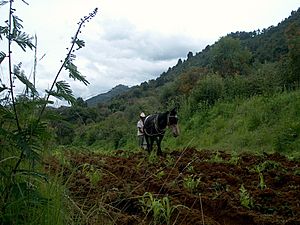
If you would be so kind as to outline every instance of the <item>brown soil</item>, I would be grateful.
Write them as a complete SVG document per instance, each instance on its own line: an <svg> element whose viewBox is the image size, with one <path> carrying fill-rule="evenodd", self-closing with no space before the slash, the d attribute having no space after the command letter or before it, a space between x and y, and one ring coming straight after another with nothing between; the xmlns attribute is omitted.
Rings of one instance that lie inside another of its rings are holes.
<svg viewBox="0 0 300 225"><path fill-rule="evenodd" d="M250 224L271 225L293 225L300 224L300 168L298 162L289 160L278 154L266 154L262 156L246 155L234 156L224 152L198 151L194 149L186 149L180 152L176 151L158 158L153 163L145 153L139 153L125 157L126 151L116 151L116 156L103 156L95 154L66 154L63 167L57 158L47 158L45 166L52 173L62 173L69 191L68 195L76 207L79 217L84 220L86 224L142 224L168 224L213 225L245 225ZM170 220L159 218L155 221L153 211L141 202L144 194L144 204L151 195L157 202L165 197L169 198L170 204L169 209L173 210ZM188 184L195 184L198 179L198 185L188 187ZM241 189L242 185L245 189L243 195ZM241 201L241 195L246 199Z"/></svg>

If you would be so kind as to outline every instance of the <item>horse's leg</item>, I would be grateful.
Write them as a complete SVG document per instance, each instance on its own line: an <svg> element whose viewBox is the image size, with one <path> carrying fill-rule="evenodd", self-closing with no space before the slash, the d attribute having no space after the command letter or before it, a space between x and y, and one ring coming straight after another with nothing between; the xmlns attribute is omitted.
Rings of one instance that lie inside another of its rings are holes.
<svg viewBox="0 0 300 225"><path fill-rule="evenodd" d="M151 136L150 139L150 147L149 145L150 149L149 147L149 153L152 152L153 148L153 145L155 137Z"/></svg>
<svg viewBox="0 0 300 225"><path fill-rule="evenodd" d="M145 135L145 137L147 145L147 151L150 152L150 140L151 138L147 135Z"/></svg>
<svg viewBox="0 0 300 225"><path fill-rule="evenodd" d="M161 144L161 140L162 142L163 136L161 135L159 135L156 140L157 144L157 153L158 155L162 155Z"/></svg>

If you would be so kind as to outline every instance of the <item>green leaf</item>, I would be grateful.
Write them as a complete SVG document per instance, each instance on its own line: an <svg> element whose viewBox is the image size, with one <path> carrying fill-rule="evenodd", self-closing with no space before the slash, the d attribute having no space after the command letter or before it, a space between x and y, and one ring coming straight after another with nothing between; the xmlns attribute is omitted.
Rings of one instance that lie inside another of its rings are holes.
<svg viewBox="0 0 300 225"><path fill-rule="evenodd" d="M23 27L24 26L20 23L23 22L21 19L14 15L12 17L12 33L9 38L10 38L10 40L14 41L25 51L26 51L26 47L28 47L31 49L33 49L35 47L32 42L33 37L31 37L27 34L26 33L21 31L21 30ZM8 37L8 31L9 33L8 27L2 27L1 26L2 30L0 34L1 36L1 33L6 34ZM2 37L1 38L2 40Z"/></svg>
<svg viewBox="0 0 300 225"><path fill-rule="evenodd" d="M2 35L6 36L7 37L9 33L9 31L8 26L2 27L1 25L0 28L0 39L3 40Z"/></svg>
<svg viewBox="0 0 300 225"><path fill-rule="evenodd" d="M8 177L9 179L9 176L6 171L1 168L0 170L0 174L2 177L7 179Z"/></svg>
<svg viewBox="0 0 300 225"><path fill-rule="evenodd" d="M76 99L73 95L73 93L71 89L69 84L65 81L58 81L56 84L57 91L51 91L51 92L46 90L46 92L52 96L57 98L61 100L65 100L69 102L68 103L74 104L76 101Z"/></svg>
<svg viewBox="0 0 300 225"><path fill-rule="evenodd" d="M0 6L2 6L8 3L10 1L6 1L2 0L0 2Z"/></svg>
<svg viewBox="0 0 300 225"><path fill-rule="evenodd" d="M16 171L18 174L30 176L45 180L46 181L48 181L48 178L46 174L39 173L34 171L26 170L18 170Z"/></svg>
<svg viewBox="0 0 300 225"><path fill-rule="evenodd" d="M36 123L38 122L36 121L34 121L30 123L27 128L24 132L27 132L27 134L35 137L38 137L43 134L47 131L47 123L43 122Z"/></svg>
<svg viewBox="0 0 300 225"><path fill-rule="evenodd" d="M14 120L15 117L14 116L13 112L6 107L1 105L0 103L0 119L1 117L5 120Z"/></svg>
<svg viewBox="0 0 300 225"><path fill-rule="evenodd" d="M69 70L69 77L75 79L73 80L78 80L82 82L86 85L90 84L89 83L85 78L85 77L81 75L81 74L78 70L76 65L72 63L72 59L68 59L65 64L65 69Z"/></svg>
<svg viewBox="0 0 300 225"><path fill-rule="evenodd" d="M19 31L15 31L17 32L13 32L13 35L12 40L16 42L22 49L24 51L26 51L26 47L28 47L32 50L35 47L33 43L32 42L33 37L31 37L27 34L23 32Z"/></svg>
<svg viewBox="0 0 300 225"><path fill-rule="evenodd" d="M56 84L57 89L57 93L70 103L72 103L72 104L76 102L76 100L71 89L69 84L67 82L63 81L58 81Z"/></svg>
<svg viewBox="0 0 300 225"><path fill-rule="evenodd" d="M67 94L72 95L72 91L69 84L65 81L59 81L56 83L57 91L58 92Z"/></svg>
<svg viewBox="0 0 300 225"><path fill-rule="evenodd" d="M6 55L4 52L0 52L0 65L4 59L5 59Z"/></svg>
<svg viewBox="0 0 300 225"><path fill-rule="evenodd" d="M21 72L21 64L17 65L16 66L15 64L13 73L24 85L25 83L26 88L29 88L34 95L38 95L38 93L33 84L29 81L25 75L23 69Z"/></svg>
<svg viewBox="0 0 300 225"><path fill-rule="evenodd" d="M23 28L23 25L20 23L23 22L22 20L15 15L12 15L12 19L13 29L18 30L19 30Z"/></svg>
<svg viewBox="0 0 300 225"><path fill-rule="evenodd" d="M28 129L27 131L23 131L16 134L12 136L12 141L14 141L16 147L23 152L26 158L33 161L40 161L40 156L38 152L36 151L41 151L41 147L37 141L33 138L32 138L31 134L28 134Z"/></svg>
<svg viewBox="0 0 300 225"><path fill-rule="evenodd" d="M11 198L15 200L16 201L9 201L5 207L10 208L18 206L22 206L22 202L23 204L25 203L27 207L26 210L30 207L34 207L38 205L44 204L49 199L42 197L42 196L36 187L27 182L20 182L12 185L10 195L11 193ZM19 224L21 223L16 223Z"/></svg>
<svg viewBox="0 0 300 225"><path fill-rule="evenodd" d="M83 40L77 39L76 39L75 43L76 43L78 47L77 50L79 50L79 49L84 47L85 46L85 42Z"/></svg>
<svg viewBox="0 0 300 225"><path fill-rule="evenodd" d="M28 3L24 0L21 1L27 5L29 5L29 3Z"/></svg>
<svg viewBox="0 0 300 225"><path fill-rule="evenodd" d="M10 156L12 157L8 157L6 158L1 160L0 163L1 164L7 162L5 161L18 160L18 157L14 156ZM0 170L0 171L4 172L2 171L6 171L4 170Z"/></svg>
<svg viewBox="0 0 300 225"><path fill-rule="evenodd" d="M0 93L5 90L6 90L10 89L4 85L3 83L1 88L0 86Z"/></svg>

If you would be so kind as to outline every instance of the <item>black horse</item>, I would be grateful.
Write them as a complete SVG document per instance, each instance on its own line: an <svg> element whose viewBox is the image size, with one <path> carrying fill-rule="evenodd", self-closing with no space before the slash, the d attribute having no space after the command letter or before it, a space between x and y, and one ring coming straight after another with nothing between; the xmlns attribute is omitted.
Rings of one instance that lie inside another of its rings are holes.
<svg viewBox="0 0 300 225"><path fill-rule="evenodd" d="M144 122L144 131L145 137L147 144L147 149L149 153L153 150L153 144L155 140L157 144L157 154L160 155L162 154L161 147L161 142L164 136L165 132L167 126L171 129L174 137L176 137L179 135L178 120L176 108L175 107L172 111L168 111L164 113L160 113L147 116Z"/></svg>

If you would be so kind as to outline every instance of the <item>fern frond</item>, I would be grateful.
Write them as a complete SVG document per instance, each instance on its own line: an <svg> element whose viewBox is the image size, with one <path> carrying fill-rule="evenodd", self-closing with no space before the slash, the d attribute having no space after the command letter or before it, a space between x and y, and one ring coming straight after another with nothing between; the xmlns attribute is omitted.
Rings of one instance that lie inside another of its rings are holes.
<svg viewBox="0 0 300 225"><path fill-rule="evenodd" d="M22 169L24 170L18 170L16 171L18 175L19 174L24 175L32 177L35 177L46 181L47 183L48 181L48 176L45 174L39 173L34 171L26 170Z"/></svg>
<svg viewBox="0 0 300 225"><path fill-rule="evenodd" d="M0 2L0 6L2 6L8 3L10 1L6 1L2 0Z"/></svg>
<svg viewBox="0 0 300 225"><path fill-rule="evenodd" d="M1 105L0 106L0 118L3 118L5 120L13 120L15 118L13 112L8 109L8 108Z"/></svg>
<svg viewBox="0 0 300 225"><path fill-rule="evenodd" d="M5 59L6 55L5 53L1 51L0 54L0 65L4 59Z"/></svg>
<svg viewBox="0 0 300 225"><path fill-rule="evenodd" d="M27 34L24 32L19 31L15 31L14 33L13 31L13 35L12 40L16 42L22 49L24 51L26 51L26 47L28 47L32 50L35 47L33 43L32 44L33 37L31 37Z"/></svg>
<svg viewBox="0 0 300 225"><path fill-rule="evenodd" d="M28 135L28 130L25 131L23 131L16 134L12 137L15 142L15 144L16 148L20 150L24 155L27 159L31 160L40 161L40 157L39 153L36 152L41 151L42 147L37 140L30 135Z"/></svg>
<svg viewBox="0 0 300 225"><path fill-rule="evenodd" d="M44 134L45 132L46 134L47 127L47 123L43 122L37 123L37 121L35 120L33 121L29 124L27 128L24 132L28 133L26 134L34 137L38 137Z"/></svg>
<svg viewBox="0 0 300 225"><path fill-rule="evenodd" d="M4 27L0 26L0 39L3 40L2 35L6 36L7 37L9 33L9 29L8 26L6 26Z"/></svg>
<svg viewBox="0 0 300 225"><path fill-rule="evenodd" d="M65 100L69 102L68 103L74 104L76 102L76 98L73 95L73 93L71 89L69 84L65 81L58 81L57 83L56 81L56 86L57 90L55 91L47 91L46 89L46 92L52 96L57 98L61 100Z"/></svg>
<svg viewBox="0 0 300 225"><path fill-rule="evenodd" d="M4 85L3 83L1 88L0 86L0 93L5 90L6 90L10 89Z"/></svg>
<svg viewBox="0 0 300 225"><path fill-rule="evenodd" d="M73 80L78 80L82 82L86 85L90 84L89 83L85 78L85 77L81 75L81 74L78 70L76 65L74 64L73 63L71 59L68 59L65 64L65 70L66 68L69 72L69 77L75 79Z"/></svg>
<svg viewBox="0 0 300 225"><path fill-rule="evenodd" d="M23 22L22 19L21 19L17 16L16 15L12 15L12 17L13 29L18 30L22 29L23 27L24 26L20 23Z"/></svg>
<svg viewBox="0 0 300 225"><path fill-rule="evenodd" d="M72 95L72 91L69 84L65 81L59 81L56 83L57 91L57 92L62 93L64 93L68 95Z"/></svg>
<svg viewBox="0 0 300 225"><path fill-rule="evenodd" d="M75 41L75 43L76 43L78 47L77 50L78 50L84 47L85 46L85 42L84 41L77 38Z"/></svg>
<svg viewBox="0 0 300 225"><path fill-rule="evenodd" d="M34 95L37 96L38 94L38 93L33 84L29 81L25 75L23 70L21 70L21 64L17 65L14 66L13 74L27 87L25 88L29 88Z"/></svg>

